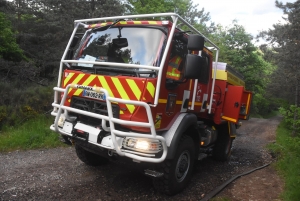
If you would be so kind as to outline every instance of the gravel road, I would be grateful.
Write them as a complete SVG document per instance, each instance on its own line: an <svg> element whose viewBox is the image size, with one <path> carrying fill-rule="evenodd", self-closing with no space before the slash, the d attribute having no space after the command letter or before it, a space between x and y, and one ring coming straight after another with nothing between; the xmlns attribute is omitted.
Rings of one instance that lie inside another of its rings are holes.
<svg viewBox="0 0 300 201"><path fill-rule="evenodd" d="M281 119L279 116L271 119L259 119L253 118L248 121L244 121L242 127L237 130L237 137L234 142L231 160L227 162L218 162L208 157L196 163L192 180L187 188L181 193L171 197L156 192L152 186L152 179L142 174L142 172L134 166L121 163L117 161L113 161L106 165L98 167L91 167L87 166L78 159L74 151L74 147L36 150L26 151L17 151L9 153L0 154L0 200L41 200L45 201L50 200L119 200L199 200L212 190L233 176L244 172L268 163L273 160L269 153L265 149L265 145L275 140L275 130ZM236 196L226 188L222 195L231 197ZM246 189L251 187L251 182L242 188ZM275 171L268 171L262 174L272 173L276 175ZM234 187L240 191L242 187ZM243 193L244 198L247 198L247 194ZM242 185L237 183L234 185Z"/></svg>

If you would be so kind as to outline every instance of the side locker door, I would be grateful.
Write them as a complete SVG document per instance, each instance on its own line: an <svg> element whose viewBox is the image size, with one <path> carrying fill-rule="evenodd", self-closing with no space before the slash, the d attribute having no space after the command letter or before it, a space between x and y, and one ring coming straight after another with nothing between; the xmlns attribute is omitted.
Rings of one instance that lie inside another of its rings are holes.
<svg viewBox="0 0 300 201"><path fill-rule="evenodd" d="M252 92L248 91L244 91L242 96L241 105L240 114L239 118L241 119L245 119L245 120L249 119L250 108L252 101Z"/></svg>
<svg viewBox="0 0 300 201"><path fill-rule="evenodd" d="M237 123L239 118L241 105L242 96L244 91L244 87L242 86L236 86L228 85L227 91L225 94L225 96L223 108L223 112L222 119L226 120L230 122Z"/></svg>

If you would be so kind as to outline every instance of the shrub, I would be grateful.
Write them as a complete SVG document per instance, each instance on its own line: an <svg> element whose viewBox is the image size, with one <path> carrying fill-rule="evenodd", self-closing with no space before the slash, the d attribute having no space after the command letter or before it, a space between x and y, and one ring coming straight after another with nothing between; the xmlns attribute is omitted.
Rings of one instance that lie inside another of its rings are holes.
<svg viewBox="0 0 300 201"><path fill-rule="evenodd" d="M280 113L284 116L284 120L287 126L287 128L293 131L293 135L298 134L299 136L300 128L300 107L298 107L295 105L290 105L289 108L280 107L279 109Z"/></svg>

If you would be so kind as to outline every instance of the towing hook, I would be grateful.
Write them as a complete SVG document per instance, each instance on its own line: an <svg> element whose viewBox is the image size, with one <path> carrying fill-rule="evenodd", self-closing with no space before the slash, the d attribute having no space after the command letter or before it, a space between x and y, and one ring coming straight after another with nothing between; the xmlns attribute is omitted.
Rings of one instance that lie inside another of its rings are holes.
<svg viewBox="0 0 300 201"><path fill-rule="evenodd" d="M112 157L113 156L113 152L110 150L108 150L108 156Z"/></svg>

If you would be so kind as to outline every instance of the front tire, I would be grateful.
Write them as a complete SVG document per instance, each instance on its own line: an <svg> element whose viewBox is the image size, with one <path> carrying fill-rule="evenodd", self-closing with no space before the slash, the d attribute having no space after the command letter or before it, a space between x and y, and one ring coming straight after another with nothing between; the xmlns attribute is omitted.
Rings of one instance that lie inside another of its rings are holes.
<svg viewBox="0 0 300 201"><path fill-rule="evenodd" d="M106 164L109 162L109 159L103 157L93 153L86 150L82 147L76 144L75 143L75 147L76 153L79 159L86 164L90 166L98 166Z"/></svg>
<svg viewBox="0 0 300 201"><path fill-rule="evenodd" d="M184 135L181 139L177 150L175 156L172 160L167 160L160 164L160 171L164 173L163 177L158 178L154 178L153 183L155 189L159 191L168 195L173 195L182 191L187 185L191 178L195 159L195 150L194 143L191 137Z"/></svg>

